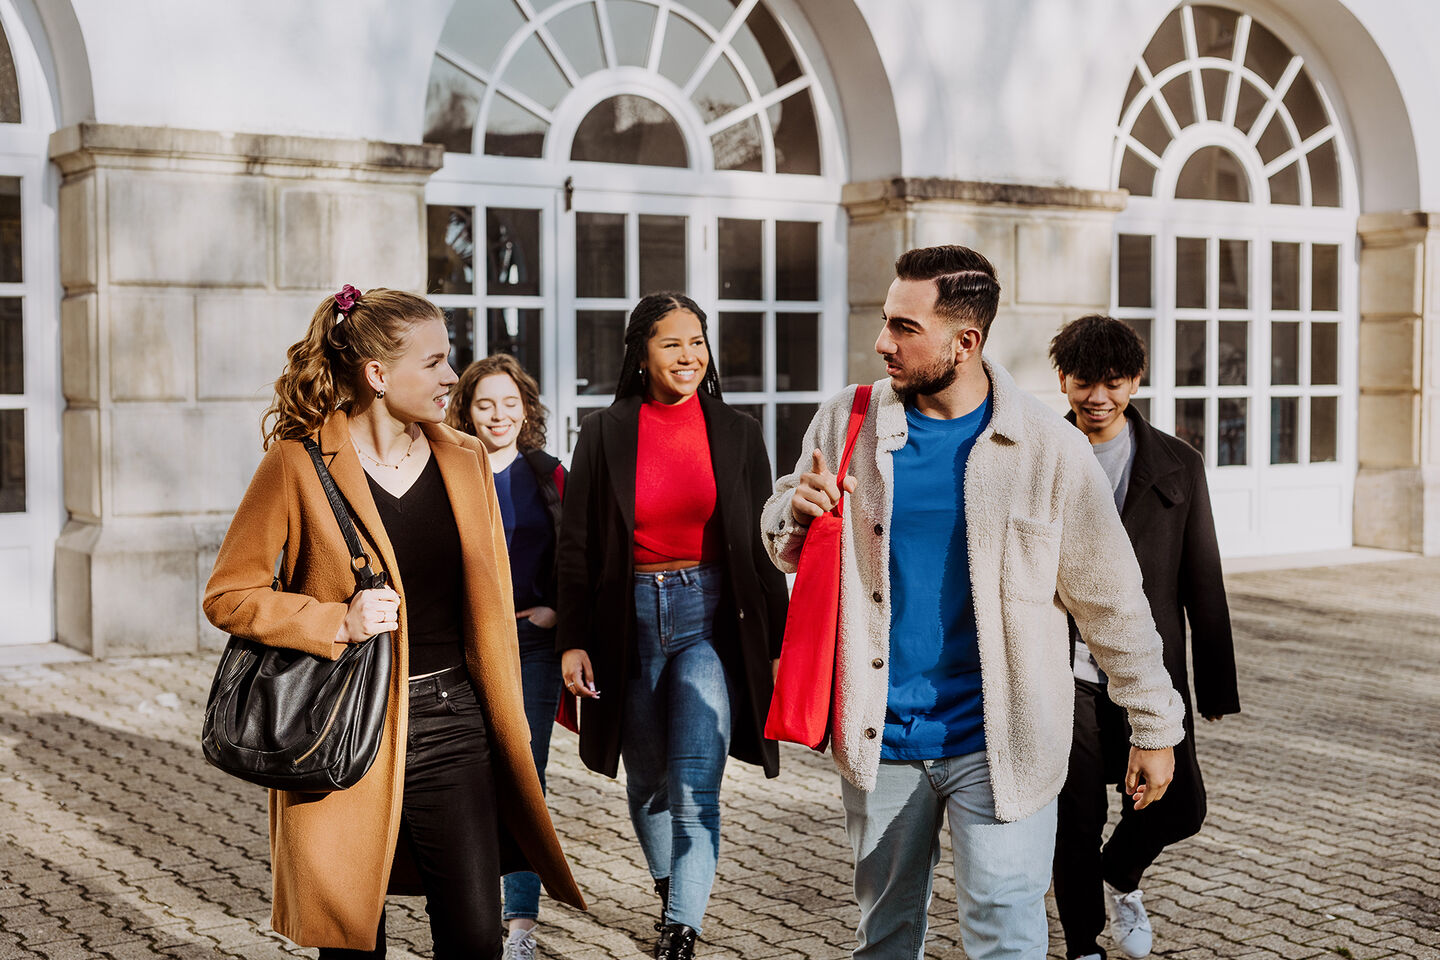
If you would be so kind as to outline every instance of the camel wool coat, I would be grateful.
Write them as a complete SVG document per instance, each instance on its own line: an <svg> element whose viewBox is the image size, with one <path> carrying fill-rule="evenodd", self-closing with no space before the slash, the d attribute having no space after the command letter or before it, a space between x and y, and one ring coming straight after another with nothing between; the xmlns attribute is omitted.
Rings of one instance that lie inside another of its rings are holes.
<svg viewBox="0 0 1440 960"><path fill-rule="evenodd" d="M394 645L385 734L375 764L355 787L327 794L269 792L274 930L303 946L372 950L399 839L408 721L408 656L405 588L361 464L350 439L346 414L336 411L317 433L322 453L376 567L384 569L402 599ZM449 497L461 539L465 587L463 627L465 662L485 710L503 854L516 849L555 899L581 908L585 905L554 832L532 759L523 702L508 554L488 460L480 442L440 424L422 424ZM334 642L355 588L349 553L308 452L298 440L274 442L260 463L221 546L204 598L204 611L216 628L273 645L335 659L342 648ZM270 589L278 556L281 590Z"/></svg>

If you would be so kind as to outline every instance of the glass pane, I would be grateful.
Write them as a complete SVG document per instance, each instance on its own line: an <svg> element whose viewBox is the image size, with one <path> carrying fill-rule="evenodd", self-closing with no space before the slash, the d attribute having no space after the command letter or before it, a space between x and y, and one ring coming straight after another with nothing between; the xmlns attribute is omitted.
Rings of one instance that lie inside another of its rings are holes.
<svg viewBox="0 0 1440 960"><path fill-rule="evenodd" d="M1202 87L1206 102L1206 111L1210 120L1220 121L1223 117L1224 107L1231 74L1227 71L1218 69L1203 69L1201 73Z"/></svg>
<svg viewBox="0 0 1440 960"><path fill-rule="evenodd" d="M541 310L535 309L507 307L488 309L487 314L487 340L486 349L488 353L507 353L515 356L526 370L540 383L541 379L542 358L541 343L542 331Z"/></svg>
<svg viewBox="0 0 1440 960"><path fill-rule="evenodd" d="M1191 85L1191 75L1187 72L1174 77L1162 89L1162 95L1181 129L1188 127L1196 121L1194 101Z"/></svg>
<svg viewBox="0 0 1440 960"><path fill-rule="evenodd" d="M1296 126L1301 141L1309 139L1328 125L1329 119L1317 90L1307 71L1302 69L1286 92L1283 102Z"/></svg>
<svg viewBox="0 0 1440 960"><path fill-rule="evenodd" d="M1249 305L1248 270L1248 241L1242 240L1221 239L1218 243L1219 309L1247 309Z"/></svg>
<svg viewBox="0 0 1440 960"><path fill-rule="evenodd" d="M1207 304L1207 241L1203 238L1178 237L1176 241L1176 281L1175 304L1177 308L1205 308Z"/></svg>
<svg viewBox="0 0 1440 960"><path fill-rule="evenodd" d="M1290 50L1272 33L1257 21L1252 21L1246 49L1245 65L1262 78L1272 87L1276 85L1292 58Z"/></svg>
<svg viewBox="0 0 1440 960"><path fill-rule="evenodd" d="M540 257L540 211L533 209L513 209L491 208L487 211L487 240L488 262L487 290L490 295L537 296L540 292L541 266Z"/></svg>
<svg viewBox="0 0 1440 960"><path fill-rule="evenodd" d="M1218 384L1224 386L1244 385L1248 382L1248 337L1249 323L1244 321L1223 321L1218 324Z"/></svg>
<svg viewBox="0 0 1440 960"><path fill-rule="evenodd" d="M762 233L763 221L721 218L718 222L718 256L720 283L719 294L721 299L758 300L763 298L762 273L763 242Z"/></svg>
<svg viewBox="0 0 1440 960"><path fill-rule="evenodd" d="M1296 385L1300 383L1300 323L1292 321L1271 323L1271 369L1270 384L1275 385Z"/></svg>
<svg viewBox="0 0 1440 960"><path fill-rule="evenodd" d="M813 403L776 404L775 448L775 459L781 471L788 473L793 470L799 459L805 434L818 409L818 404Z"/></svg>
<svg viewBox="0 0 1440 960"><path fill-rule="evenodd" d="M1337 460L1338 438L1337 434L1338 422L1338 397L1315 397L1310 399L1310 462L1333 462Z"/></svg>
<svg viewBox="0 0 1440 960"><path fill-rule="evenodd" d="M0 27L0 123L21 123L21 112L16 71L11 51L2 27Z"/></svg>
<svg viewBox="0 0 1440 960"><path fill-rule="evenodd" d="M1182 199L1213 200L1231 202L1248 202L1250 198L1248 177L1238 159L1224 148L1212 145L1204 147L1194 153L1185 163L1180 172L1176 188L1176 197Z"/></svg>
<svg viewBox="0 0 1440 960"><path fill-rule="evenodd" d="M680 167L688 167L688 152L680 129L668 112L654 101L630 94L623 94L608 99L595 106L579 125L572 147L571 160Z"/></svg>
<svg viewBox="0 0 1440 960"><path fill-rule="evenodd" d="M1188 443L1203 454L1205 450L1205 411L1206 401L1202 398L1187 398L1176 400L1175 435Z"/></svg>
<svg viewBox="0 0 1440 960"><path fill-rule="evenodd" d="M495 156L538 158L543 155L544 141L548 124L504 95L497 94L490 105L485 138L485 154Z"/></svg>
<svg viewBox="0 0 1440 960"><path fill-rule="evenodd" d="M813 301L819 299L819 224L815 222L776 221L776 236L776 300Z"/></svg>
<svg viewBox="0 0 1440 960"><path fill-rule="evenodd" d="M818 130L811 93L807 88L767 110L774 144L776 173L804 175L819 175L821 171Z"/></svg>
<svg viewBox="0 0 1440 960"><path fill-rule="evenodd" d="M1129 405L1133 407L1147 420L1151 420L1151 402L1149 398L1132 398Z"/></svg>
<svg viewBox="0 0 1440 960"><path fill-rule="evenodd" d="M618 383L624 355L624 332L627 314L622 310L609 311L579 310L576 314L576 368L577 372L576 391L582 395L600 395L613 394Z"/></svg>
<svg viewBox="0 0 1440 960"><path fill-rule="evenodd" d="M473 259L474 255L473 208L440 206L427 206L427 236L428 276L426 289L429 294L465 294L474 292Z"/></svg>
<svg viewBox="0 0 1440 960"><path fill-rule="evenodd" d="M1241 132L1247 134L1267 101L1266 97L1260 90L1247 80L1242 81L1237 101L1237 106L1234 124Z"/></svg>
<svg viewBox="0 0 1440 960"><path fill-rule="evenodd" d="M423 141L443 144L448 152L470 154L473 150L474 128L481 98L485 89L484 84L437 56L433 61L427 92Z"/></svg>
<svg viewBox="0 0 1440 960"><path fill-rule="evenodd" d="M660 74L670 80L678 87L685 87L699 62L711 46L711 41L702 31L689 21L671 12L666 23L659 68Z"/></svg>
<svg viewBox="0 0 1440 960"><path fill-rule="evenodd" d="M640 215L639 220L639 296L665 291L684 292L687 288L687 218L680 216Z"/></svg>
<svg viewBox="0 0 1440 960"><path fill-rule="evenodd" d="M1203 386L1206 382L1206 369L1207 325L1206 321L1190 320L1178 320L1176 326L1175 382L1177 386Z"/></svg>
<svg viewBox="0 0 1440 960"><path fill-rule="evenodd" d="M1141 110L1131 131L1133 137L1157 156L1162 156L1171 139L1169 131L1153 101L1147 103Z"/></svg>
<svg viewBox="0 0 1440 960"><path fill-rule="evenodd" d="M785 391L819 390L819 315L814 313L777 313L776 318L776 390Z"/></svg>
<svg viewBox="0 0 1440 960"><path fill-rule="evenodd" d="M1144 85L1138 70L1134 70L1132 74L1124 99L1122 101L1120 116L1117 123L1122 120L1130 105L1138 92L1142 89Z"/></svg>
<svg viewBox="0 0 1440 960"><path fill-rule="evenodd" d="M499 54L508 40L527 22L513 0L494 0L484 3L454 3L442 33L440 43L483 71L491 71Z"/></svg>
<svg viewBox="0 0 1440 960"><path fill-rule="evenodd" d="M18 297L0 298L0 394L21 394L25 393L23 300Z"/></svg>
<svg viewBox="0 0 1440 960"><path fill-rule="evenodd" d="M1293 142L1278 113L1276 113L1255 145L1265 164L1271 163L1282 154L1291 149Z"/></svg>
<svg viewBox="0 0 1440 960"><path fill-rule="evenodd" d="M1197 53L1200 58L1212 57L1229 60L1233 55L1235 39L1239 15L1236 11L1208 5L1194 5L1192 11Z"/></svg>
<svg viewBox="0 0 1440 960"><path fill-rule="evenodd" d="M1312 206L1339 207L1341 202L1339 171L1335 141L1332 139L1312 150L1307 156L1311 182Z"/></svg>
<svg viewBox="0 0 1440 960"><path fill-rule="evenodd" d="M1153 76L1167 67L1186 58L1180 8L1176 7L1166 18L1154 34L1143 55L1144 62Z"/></svg>
<svg viewBox="0 0 1440 960"><path fill-rule="evenodd" d="M579 212L576 216L576 280L577 296L587 298L624 298L626 277L625 214Z"/></svg>
<svg viewBox="0 0 1440 960"><path fill-rule="evenodd" d="M1153 237L1146 235L1120 234L1118 238L1118 263L1117 267L1118 285L1118 307L1152 307L1153 271Z"/></svg>
<svg viewBox="0 0 1440 960"><path fill-rule="evenodd" d="M727 57L721 56L695 90L692 99L706 123L710 123L749 101L749 97L738 72Z"/></svg>
<svg viewBox="0 0 1440 960"><path fill-rule="evenodd" d="M1291 163L1269 178L1271 204L1297 205L1300 203L1300 181L1297 163Z"/></svg>
<svg viewBox="0 0 1440 960"><path fill-rule="evenodd" d="M692 11L697 14L717 32L723 29L735 11L736 3L729 0L685 0L685 5Z"/></svg>
<svg viewBox="0 0 1440 960"><path fill-rule="evenodd" d="M21 177L0 177L0 282L17 283L23 281L23 258L21 210Z"/></svg>
<svg viewBox="0 0 1440 960"><path fill-rule="evenodd" d="M1270 464L1292 464L1298 462L1298 433L1299 397L1277 397L1270 400Z"/></svg>
<svg viewBox="0 0 1440 960"><path fill-rule="evenodd" d="M1315 385L1338 385L1338 324L1329 322L1316 322L1311 324L1311 357L1310 384Z"/></svg>
<svg viewBox="0 0 1440 960"><path fill-rule="evenodd" d="M449 365L458 373L463 370L477 358L477 347L475 333L475 312L473 308L446 308L444 312L450 343Z"/></svg>
<svg viewBox="0 0 1440 960"><path fill-rule="evenodd" d="M1311 248L1312 259L1311 282L1311 309L1317 311L1338 311L1338 298L1339 246L1331 244L1314 244Z"/></svg>
<svg viewBox="0 0 1440 960"><path fill-rule="evenodd" d="M635 0L608 0L605 6L609 17L612 38L619 65L646 67L656 16L656 9L652 4Z"/></svg>
<svg viewBox="0 0 1440 960"><path fill-rule="evenodd" d="M1133 150L1127 147L1123 156L1119 180L1119 186L1134 196L1152 196L1155 169Z"/></svg>
<svg viewBox="0 0 1440 960"><path fill-rule="evenodd" d="M1141 386L1149 385L1150 381L1150 370L1149 359L1152 355L1151 347L1152 341L1152 329L1153 321L1149 318L1126 318L1121 320L1135 331L1143 343L1147 360L1147 364L1141 378Z"/></svg>
<svg viewBox="0 0 1440 960"><path fill-rule="evenodd" d="M20 513L26 511L26 466L24 409L0 410L0 513Z"/></svg>
<svg viewBox="0 0 1440 960"><path fill-rule="evenodd" d="M1272 256L1272 277L1271 310L1299 310L1299 295L1300 243L1276 242L1271 244Z"/></svg>
<svg viewBox="0 0 1440 960"><path fill-rule="evenodd" d="M720 312L719 317L719 371L723 390L730 392L764 391L764 315L757 312Z"/></svg>
<svg viewBox="0 0 1440 960"><path fill-rule="evenodd" d="M732 46L750 72L761 97L799 77L803 74L798 60L782 28L769 11L766 4L759 3L732 40Z"/></svg>
<svg viewBox="0 0 1440 960"><path fill-rule="evenodd" d="M1247 447L1248 427L1248 401L1244 398L1220 398L1218 405L1219 421L1217 429L1217 466L1245 465L1248 461Z"/></svg>
<svg viewBox="0 0 1440 960"><path fill-rule="evenodd" d="M712 148L716 170L732 170L761 171L763 167L763 145L759 118L752 116L712 136Z"/></svg>
<svg viewBox="0 0 1440 960"><path fill-rule="evenodd" d="M557 43L575 71L582 77L605 68L604 55L595 6L587 3L563 12L546 22L546 28Z"/></svg>
<svg viewBox="0 0 1440 960"><path fill-rule="evenodd" d="M538 35L533 35L522 43L506 67L502 81L547 109L553 110L571 89L569 83Z"/></svg>

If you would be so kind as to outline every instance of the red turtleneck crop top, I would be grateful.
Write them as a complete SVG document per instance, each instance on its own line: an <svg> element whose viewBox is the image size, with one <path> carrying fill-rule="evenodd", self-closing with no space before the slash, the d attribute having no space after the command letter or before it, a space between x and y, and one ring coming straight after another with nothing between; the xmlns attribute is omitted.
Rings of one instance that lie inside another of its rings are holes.
<svg viewBox="0 0 1440 960"><path fill-rule="evenodd" d="M716 522L716 488L704 415L698 398L694 396L678 404L668 405L646 400L640 408L636 468L635 528L633 558L638 565L679 561L710 561L717 558L719 532Z"/></svg>

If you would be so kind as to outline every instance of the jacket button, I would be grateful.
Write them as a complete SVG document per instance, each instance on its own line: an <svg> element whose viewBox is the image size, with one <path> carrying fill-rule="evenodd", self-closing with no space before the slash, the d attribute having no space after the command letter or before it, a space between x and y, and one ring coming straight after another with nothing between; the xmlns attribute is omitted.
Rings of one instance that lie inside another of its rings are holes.
<svg viewBox="0 0 1440 960"><path fill-rule="evenodd" d="M745 613L742 609L738 611L738 619L743 620L745 617Z"/></svg>
<svg viewBox="0 0 1440 960"><path fill-rule="evenodd" d="M883 528L881 524L878 523L874 525L874 533L877 535L883 535Z"/></svg>
<svg viewBox="0 0 1440 960"><path fill-rule="evenodd" d="M884 666L884 662L882 658L876 658L872 660L872 667L878 669L882 668Z"/></svg>
<svg viewBox="0 0 1440 960"><path fill-rule="evenodd" d="M876 730L873 728L867 728L864 732L864 736L868 739L872 740L876 738L877 734Z"/></svg>
<svg viewBox="0 0 1440 960"><path fill-rule="evenodd" d="M881 592L875 591L872 595L873 602L880 603L882 602L882 596Z"/></svg>

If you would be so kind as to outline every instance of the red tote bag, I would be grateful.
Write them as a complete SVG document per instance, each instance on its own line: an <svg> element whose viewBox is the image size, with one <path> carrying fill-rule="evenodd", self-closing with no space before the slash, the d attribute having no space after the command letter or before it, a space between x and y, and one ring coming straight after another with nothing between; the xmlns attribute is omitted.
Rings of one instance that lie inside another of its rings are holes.
<svg viewBox="0 0 1440 960"><path fill-rule="evenodd" d="M767 738L795 742L817 750L826 737L830 714L839 617L843 512L843 484L853 448L869 405L872 386L858 386L848 426L845 446L836 476L842 498L833 510L811 521L805 537L790 598L777 677L764 732Z"/></svg>

